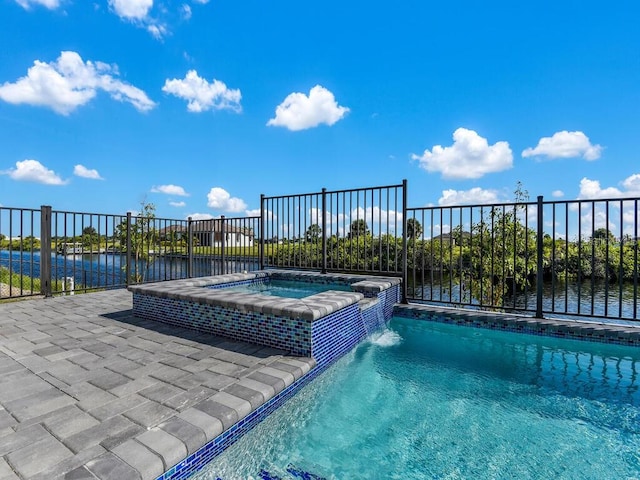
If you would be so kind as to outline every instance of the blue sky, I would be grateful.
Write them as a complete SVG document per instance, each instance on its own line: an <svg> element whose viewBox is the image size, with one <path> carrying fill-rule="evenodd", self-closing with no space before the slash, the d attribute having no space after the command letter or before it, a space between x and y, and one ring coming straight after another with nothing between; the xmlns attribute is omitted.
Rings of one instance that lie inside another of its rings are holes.
<svg viewBox="0 0 640 480"><path fill-rule="evenodd" d="M640 139L640 9L635 2L474 2L337 2L190 0L0 0L0 206L36 208L45 203L57 210L121 213L138 210L142 201L155 203L158 217L174 218L248 215L258 210L260 194L275 195L393 184L409 179L409 206L487 202L512 199L516 182L521 181L532 198L564 199L640 196L640 164L637 152Z"/></svg>

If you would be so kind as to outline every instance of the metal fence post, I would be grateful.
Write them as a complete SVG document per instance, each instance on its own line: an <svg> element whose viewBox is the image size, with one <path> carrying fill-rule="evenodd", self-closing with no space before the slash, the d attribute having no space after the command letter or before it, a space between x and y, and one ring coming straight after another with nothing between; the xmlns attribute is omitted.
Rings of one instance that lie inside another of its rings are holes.
<svg viewBox="0 0 640 480"><path fill-rule="evenodd" d="M326 205L326 188L322 187L322 240L322 260L321 273L326 274L327 272L327 231L326 220L327 216Z"/></svg>
<svg viewBox="0 0 640 480"><path fill-rule="evenodd" d="M543 270L544 266L543 259L543 241L544 237L543 226L543 196L537 196L537 261L536 284L536 318L543 318Z"/></svg>
<svg viewBox="0 0 640 480"><path fill-rule="evenodd" d="M408 303L408 287L407 283L408 279L408 254L407 249L408 249L407 226L407 180L403 178L402 187L402 260L402 297L401 301L404 305Z"/></svg>
<svg viewBox="0 0 640 480"><path fill-rule="evenodd" d="M264 250L265 238L264 240L265 232L265 212L264 208L265 198L264 194L260 194L260 208L259 231L260 238L259 251L259 262L260 270L264 270Z"/></svg>
<svg viewBox="0 0 640 480"><path fill-rule="evenodd" d="M131 270L132 256L132 247L131 236L132 216L131 212L127 212L126 227L126 283L128 287L131 282L131 278L132 274Z"/></svg>
<svg viewBox="0 0 640 480"><path fill-rule="evenodd" d="M41 208L41 227L40 231L41 241L41 247L40 258L41 262L40 269L40 293L46 297L51 297L52 293L51 276L51 236L52 238L51 228L52 224L51 217L52 206L43 206Z"/></svg>
<svg viewBox="0 0 640 480"><path fill-rule="evenodd" d="M221 215L220 219L221 227L221 257L220 255L221 261L221 274L225 275L226 271L225 254L226 241L225 220L225 216Z"/></svg>
<svg viewBox="0 0 640 480"><path fill-rule="evenodd" d="M193 252L193 228L192 217L188 217L187 222L188 222L187 227L187 240L186 244L187 248L187 278L193 278L193 259L194 261Z"/></svg>

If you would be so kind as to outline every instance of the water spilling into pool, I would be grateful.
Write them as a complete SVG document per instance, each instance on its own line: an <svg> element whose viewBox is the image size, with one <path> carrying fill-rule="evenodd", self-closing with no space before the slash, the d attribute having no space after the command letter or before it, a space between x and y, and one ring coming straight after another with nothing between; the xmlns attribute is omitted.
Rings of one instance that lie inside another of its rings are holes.
<svg viewBox="0 0 640 480"><path fill-rule="evenodd" d="M389 330L362 343L193 478L204 479L324 478L329 479L428 479L551 478L560 479L593 478L640 478L640 392L639 388L640 350L628 347L546 338L394 318ZM290 472L294 464L294 472L307 472L308 478Z"/></svg>

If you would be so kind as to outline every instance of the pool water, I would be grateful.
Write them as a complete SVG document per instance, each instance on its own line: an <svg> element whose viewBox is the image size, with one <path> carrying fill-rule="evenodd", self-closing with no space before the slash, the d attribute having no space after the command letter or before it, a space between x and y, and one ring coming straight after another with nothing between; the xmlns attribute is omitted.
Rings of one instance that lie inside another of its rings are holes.
<svg viewBox="0 0 640 480"><path fill-rule="evenodd" d="M417 479L613 479L640 479L640 349L501 332L398 318L393 318L389 330L362 343L194 477L198 479Z"/></svg>
<svg viewBox="0 0 640 480"><path fill-rule="evenodd" d="M225 288L225 291L245 293L253 293L257 294L300 299L309 296L322 292L330 290L347 291L351 291L350 285L338 284L332 283L328 284L312 283L310 282L306 283L298 281L278 280L270 280L269 282L243 285Z"/></svg>

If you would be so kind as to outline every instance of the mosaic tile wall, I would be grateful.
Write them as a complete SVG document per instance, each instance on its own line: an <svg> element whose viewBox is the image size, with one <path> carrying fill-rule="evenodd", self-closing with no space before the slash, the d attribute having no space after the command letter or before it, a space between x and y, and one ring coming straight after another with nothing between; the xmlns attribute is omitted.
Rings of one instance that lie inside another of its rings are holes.
<svg viewBox="0 0 640 480"><path fill-rule="evenodd" d="M465 310L446 310L436 307L420 305L395 305L394 316L463 326L467 326L511 332L603 343L632 346L640 346L640 333L637 328L586 322L574 322L567 320L540 319L529 317L516 316L498 313L480 312Z"/></svg>
<svg viewBox="0 0 640 480"><path fill-rule="evenodd" d="M367 334L360 311L359 306L354 304L333 313L312 323L312 349L313 357L319 365L325 365L330 363L343 355L350 350L362 340Z"/></svg>
<svg viewBox="0 0 640 480"><path fill-rule="evenodd" d="M381 292L377 295L382 305L383 310L384 314L384 318L388 321L393 315L395 306L401 299L401 285L395 285L390 288L386 290Z"/></svg>
<svg viewBox="0 0 640 480"><path fill-rule="evenodd" d="M191 301L165 298L134 293L133 298L133 312L136 316L152 320L158 320L165 323L214 334L252 343L283 349L294 355L311 356L311 323L305 320L288 318L255 312L243 312L214 305L196 303Z"/></svg>

